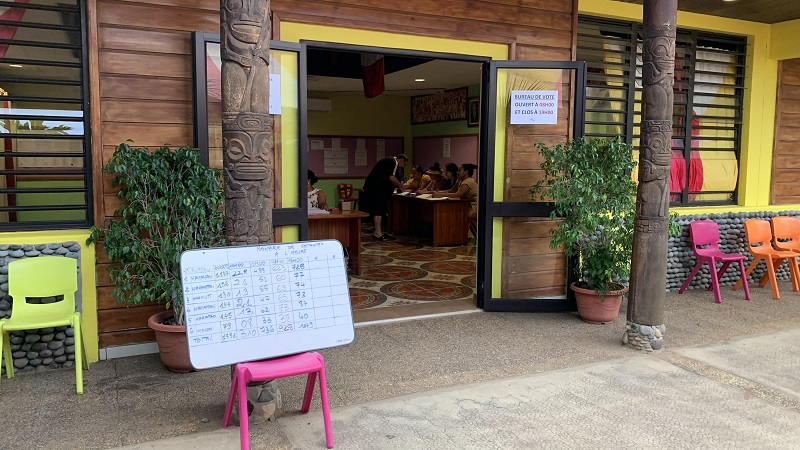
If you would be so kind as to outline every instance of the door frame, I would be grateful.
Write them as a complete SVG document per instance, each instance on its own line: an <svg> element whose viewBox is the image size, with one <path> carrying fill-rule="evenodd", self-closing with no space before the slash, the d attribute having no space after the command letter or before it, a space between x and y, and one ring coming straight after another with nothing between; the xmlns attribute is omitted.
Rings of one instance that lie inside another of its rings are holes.
<svg viewBox="0 0 800 450"><path fill-rule="evenodd" d="M305 45L297 43L270 40L270 49L298 53L298 141L299 145L298 164L300 169L298 191L298 199L299 207L273 208L273 227L286 226L298 226L299 240L307 240L308 234L308 217L306 197L307 167L307 71ZM200 160L205 166L209 165L208 134L207 82L206 75L206 46L210 43L220 44L220 37L219 33L197 32L192 32L192 45L193 105L194 126L193 130L194 146L200 149Z"/></svg>
<svg viewBox="0 0 800 450"><path fill-rule="evenodd" d="M574 298L567 288L567 298L546 297L533 299L492 297L492 280L493 268L491 264L494 248L492 234L494 218L529 217L549 217L553 209L552 204L539 202L517 202L495 201L493 197L495 185L494 173L496 165L495 152L497 93L497 69L545 69L570 70L574 72L573 106L572 137L578 138L583 136L585 107L586 65L583 61L493 61L484 65L481 93L481 105L479 183L484 194L479 197L478 219L477 280L477 306L487 311L508 312L550 312L571 311L576 309ZM575 277L573 272L576 265L567 261L566 288ZM494 270L503 270L500 266Z"/></svg>

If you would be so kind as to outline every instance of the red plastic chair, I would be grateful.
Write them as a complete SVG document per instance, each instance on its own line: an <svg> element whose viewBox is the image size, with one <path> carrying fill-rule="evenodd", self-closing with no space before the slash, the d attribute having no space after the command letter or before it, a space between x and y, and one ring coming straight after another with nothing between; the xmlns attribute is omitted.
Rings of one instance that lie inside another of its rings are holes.
<svg viewBox="0 0 800 450"><path fill-rule="evenodd" d="M744 265L745 255L734 253L724 253L719 248L719 232L717 223L709 220L693 221L689 226L693 250L697 259L697 263L688 277L679 290L679 295L684 292L703 264L708 263L712 282L708 290L713 289L716 303L721 303L721 296L719 284L719 280L732 262L738 262L741 278L739 283L743 282L745 289L746 299L750 301L750 293L746 278ZM718 272L716 267L717 262L723 263Z"/></svg>
<svg viewBox="0 0 800 450"><path fill-rule="evenodd" d="M774 249L771 244L772 234L769 221L761 219L748 219L744 225L749 250L754 258L746 272L747 276L763 259L767 268L767 273L760 279L759 287L765 286L770 281L774 300L780 298L775 271L786 259L790 270L793 291L800 291L800 270L797 263L797 253L790 251L782 251ZM734 287L736 291L741 284L741 279Z"/></svg>
<svg viewBox="0 0 800 450"><path fill-rule="evenodd" d="M238 394L239 402L240 438L241 450L249 450L249 429L246 386L251 382L262 382L278 378L308 374L305 393L302 404L301 413L307 413L310 408L316 376L319 376L320 392L327 448L331 449L334 445L325 373L324 360L318 352L307 352L300 354L268 360L236 364L234 371L231 386L222 423L222 427L227 427L230 423L234 402Z"/></svg>
<svg viewBox="0 0 800 450"><path fill-rule="evenodd" d="M337 185L337 193L339 201L340 209L342 202L350 201L354 201L352 209L356 209L358 202L359 198L354 196L354 192L353 185L349 183L343 183Z"/></svg>

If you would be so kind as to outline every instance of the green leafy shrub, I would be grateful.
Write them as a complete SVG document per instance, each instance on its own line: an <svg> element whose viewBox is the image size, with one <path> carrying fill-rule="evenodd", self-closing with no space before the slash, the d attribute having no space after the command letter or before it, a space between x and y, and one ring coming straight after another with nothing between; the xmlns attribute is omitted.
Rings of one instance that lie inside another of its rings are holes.
<svg viewBox="0 0 800 450"><path fill-rule="evenodd" d="M94 227L86 243L97 243L102 237L105 250L111 262L110 277L114 285L112 294L118 301L133 305L148 303L158 303L174 310L176 324L183 325L184 313L181 289L179 258L184 250L216 246L223 243L224 211L224 196L220 171L200 164L198 148L180 147L173 150L166 146L150 151L147 147L135 148L124 142L118 146L103 170L113 175L112 186L121 188L117 194L125 202L115 213L115 217L106 221L104 229Z"/></svg>
<svg viewBox="0 0 800 450"><path fill-rule="evenodd" d="M632 147L618 138L611 140L582 138L549 147L539 141L535 144L543 158L541 166L545 176L530 189L534 201L552 202L555 208L550 217L560 220L557 228L552 229L550 247L555 249L563 245L568 255L578 257L580 278L577 283L581 287L604 293L621 288L619 281L629 278L633 239L633 226L635 214L636 183L631 179L631 173L637 164L632 158Z"/></svg>

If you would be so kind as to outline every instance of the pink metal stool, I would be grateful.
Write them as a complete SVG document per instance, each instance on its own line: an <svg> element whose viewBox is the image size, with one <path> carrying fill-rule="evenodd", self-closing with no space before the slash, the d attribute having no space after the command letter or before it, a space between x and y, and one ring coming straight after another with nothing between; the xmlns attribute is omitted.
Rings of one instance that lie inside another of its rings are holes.
<svg viewBox="0 0 800 450"><path fill-rule="evenodd" d="M240 437L241 450L249 449L249 434L246 386L251 382L261 382L284 377L308 374L305 393L302 405L301 412L305 413L309 412L316 377L319 376L320 392L327 448L333 448L334 442L331 424L324 364L324 358L317 352L308 352L299 354L267 360L243 363L239 363L235 367L230 391L222 423L224 428L229 425L234 403L238 393L239 403Z"/></svg>

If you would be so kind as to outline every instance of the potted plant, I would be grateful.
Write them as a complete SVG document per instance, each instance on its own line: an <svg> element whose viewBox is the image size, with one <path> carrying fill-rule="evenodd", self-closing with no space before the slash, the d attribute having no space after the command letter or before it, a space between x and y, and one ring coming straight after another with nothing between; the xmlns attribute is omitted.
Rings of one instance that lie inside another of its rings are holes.
<svg viewBox="0 0 800 450"><path fill-rule="evenodd" d="M93 227L87 243L97 243L102 237L104 249L112 263L109 273L114 286L112 294L118 302L124 302L129 305L164 304L168 310L154 315L148 319L148 325L155 330L162 362L171 370L181 372L192 370L188 357L181 286L179 259L182 252L189 249L215 246L223 243L224 196L220 171L203 165L199 160L199 152L196 148L180 147L173 150L166 146L150 151L147 147L135 148L124 142L117 147L103 170L113 175L112 186L120 188L117 194L125 202L106 223L104 228Z"/></svg>
<svg viewBox="0 0 800 450"><path fill-rule="evenodd" d="M633 225L635 213L636 184L630 176L637 164L632 157L632 147L618 138L612 140L580 138L550 147L540 142L534 144L544 158L541 167L545 176L531 188L532 199L553 203L554 207L551 217L559 220L558 227L551 230L551 248L555 249L563 245L567 254L577 260L579 277L570 287L575 293L579 313L582 319L590 323L609 323L616 319L623 294L628 290L624 282L629 278L633 239Z"/></svg>

